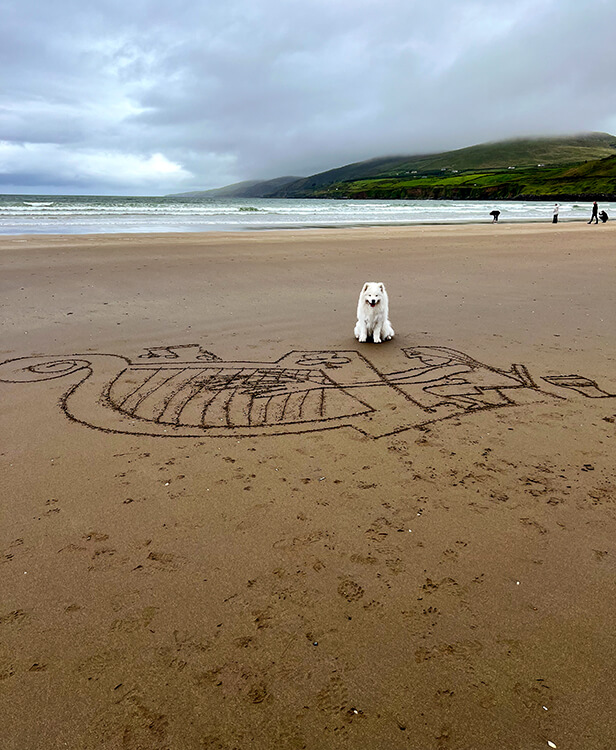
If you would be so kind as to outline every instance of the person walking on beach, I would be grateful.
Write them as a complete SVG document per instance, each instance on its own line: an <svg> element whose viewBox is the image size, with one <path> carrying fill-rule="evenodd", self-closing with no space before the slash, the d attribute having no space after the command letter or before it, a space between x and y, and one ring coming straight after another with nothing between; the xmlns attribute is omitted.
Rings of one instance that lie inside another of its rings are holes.
<svg viewBox="0 0 616 750"><path fill-rule="evenodd" d="M554 206L552 223L556 224L558 221L559 213L559 209L560 207L558 203L555 203Z"/></svg>
<svg viewBox="0 0 616 750"><path fill-rule="evenodd" d="M496 210L494 210L490 212L490 215L493 216L493 222L491 223L497 223L500 213L500 211Z"/></svg>
<svg viewBox="0 0 616 750"><path fill-rule="evenodd" d="M598 205L596 201L594 201L593 205L591 218L588 224L591 224L594 218L596 224L598 224Z"/></svg>

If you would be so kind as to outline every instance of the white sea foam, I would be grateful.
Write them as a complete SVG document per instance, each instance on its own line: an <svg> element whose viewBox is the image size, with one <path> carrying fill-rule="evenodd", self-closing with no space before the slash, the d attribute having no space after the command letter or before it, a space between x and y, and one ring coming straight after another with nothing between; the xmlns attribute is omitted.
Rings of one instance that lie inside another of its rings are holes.
<svg viewBox="0 0 616 750"><path fill-rule="evenodd" d="M380 200L375 201L272 199L215 199L148 197L19 196L0 195L0 234L56 233L80 233L234 231L258 229L472 223L491 223L490 210L501 210L501 223L514 222L551 221L553 202L508 201ZM560 221L583 220L590 216L591 204L564 202L560 209ZM615 204L602 203L600 207L613 216Z"/></svg>

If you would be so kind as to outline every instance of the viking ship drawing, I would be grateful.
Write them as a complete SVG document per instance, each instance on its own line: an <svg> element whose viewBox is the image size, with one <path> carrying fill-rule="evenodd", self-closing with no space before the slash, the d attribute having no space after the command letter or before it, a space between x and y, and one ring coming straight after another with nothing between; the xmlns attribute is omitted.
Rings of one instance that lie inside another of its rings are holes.
<svg viewBox="0 0 616 750"><path fill-rule="evenodd" d="M225 361L197 345L151 347L133 361L118 355L104 354L18 358L0 364L0 380L7 382L36 382L66 378L72 381L59 400L63 412L71 421L109 432L171 437L242 437L283 434L349 427L372 437L380 437L452 417L488 409L539 401L559 397L538 387L524 365L513 365L507 370L493 368L455 350L444 347L414 347L401 350L404 366L394 372L382 373L359 351L292 351L274 362ZM549 381L555 386L585 388L586 395L607 396L594 382L579 376L562 376Z"/></svg>

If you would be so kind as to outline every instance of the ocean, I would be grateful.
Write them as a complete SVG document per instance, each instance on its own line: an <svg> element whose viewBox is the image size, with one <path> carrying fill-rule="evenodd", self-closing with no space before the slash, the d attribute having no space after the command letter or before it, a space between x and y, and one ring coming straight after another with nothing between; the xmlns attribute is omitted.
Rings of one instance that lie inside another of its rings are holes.
<svg viewBox="0 0 616 750"><path fill-rule="evenodd" d="M487 223L491 221L490 210L500 210L500 222L551 222L553 202L518 201L376 200L371 201L302 199L218 199L214 198L0 195L0 234L74 234L227 231L434 224ZM591 203L563 202L560 209L560 221L589 220ZM603 203L599 206L612 217L616 204Z"/></svg>

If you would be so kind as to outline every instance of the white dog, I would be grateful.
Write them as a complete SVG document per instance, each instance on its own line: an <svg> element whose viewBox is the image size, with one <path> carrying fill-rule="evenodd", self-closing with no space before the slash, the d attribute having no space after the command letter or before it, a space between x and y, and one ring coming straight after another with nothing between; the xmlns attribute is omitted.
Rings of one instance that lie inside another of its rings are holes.
<svg viewBox="0 0 616 750"><path fill-rule="evenodd" d="M379 343L383 340L390 340L394 335L394 331L389 320L389 311L388 296L383 283L377 282L366 282L360 292L357 310L357 322L354 330L355 336L361 343L366 342L368 336L371 336L374 343Z"/></svg>

